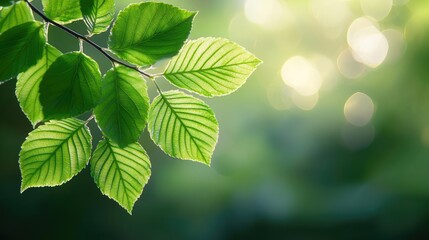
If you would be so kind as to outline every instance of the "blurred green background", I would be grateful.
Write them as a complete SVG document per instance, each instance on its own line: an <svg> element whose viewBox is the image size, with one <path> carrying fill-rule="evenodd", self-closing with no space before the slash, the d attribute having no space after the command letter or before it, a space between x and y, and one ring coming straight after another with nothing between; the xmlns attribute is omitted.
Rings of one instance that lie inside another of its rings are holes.
<svg viewBox="0 0 429 240"><path fill-rule="evenodd" d="M34 189L19 194L20 178L18 159L21 144L31 129L31 124L21 112L15 97L13 80L0 87L1 114L0 127L0 239L277 239L429 239L429 2L424 0L166 0L162 1L199 12L190 38L209 36L225 37L238 42L265 62L240 90L229 96L204 100L214 109L220 125L220 137L210 168L197 163L169 158L153 145L145 131L141 139L152 160L152 177L130 216L113 201L102 195L91 179L88 168L62 187ZM64 52L78 50L78 40L51 26L49 38L52 44ZM109 62L88 45L84 51L99 61L103 73L109 68ZM99 44L105 46L108 34L92 37ZM69 27L81 32L85 31L82 23L74 23ZM118 10L135 1L117 0ZM159 79L163 90L172 88L165 80ZM156 95L153 84L149 83L151 98ZM166 62L161 62L158 69L150 70L159 73ZM95 142L101 137L95 132Z"/></svg>

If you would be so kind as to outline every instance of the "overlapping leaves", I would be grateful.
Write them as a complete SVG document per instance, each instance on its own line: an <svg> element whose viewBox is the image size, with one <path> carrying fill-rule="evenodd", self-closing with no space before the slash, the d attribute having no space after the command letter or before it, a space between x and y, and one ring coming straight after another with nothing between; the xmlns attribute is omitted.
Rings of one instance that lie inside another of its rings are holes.
<svg viewBox="0 0 429 240"><path fill-rule="evenodd" d="M34 125L41 121L45 119L43 112L43 106L40 101L40 84L46 72L52 63L62 54L59 50L52 46L46 43L44 52L42 57L37 63L22 74L18 75L17 82L16 91L16 95L23 111L27 116L32 123Z"/></svg>
<svg viewBox="0 0 429 240"><path fill-rule="evenodd" d="M147 123L150 137L166 154L180 159L197 161L209 165L218 139L218 123L212 110L203 101L179 91L162 92L155 81L159 95L150 103L144 75L153 81L156 77L146 73L139 67L152 65L163 58L173 57L162 75L175 86L209 97L228 94L239 89L261 61L240 46L228 40L219 38L202 38L185 43L191 29L196 12L187 11L164 3L148 2L132 4L120 12L110 32L108 49L126 62L119 62L108 55L114 66L102 78L97 62L85 54L82 47L79 52L61 53L58 49L46 43L47 25L34 20L31 9L40 14L30 2L0 1L0 24L0 83L17 77L16 94L22 109L36 129L31 132L23 144L20 154L20 164L22 176L22 191L32 187L55 186L65 183L82 170L90 162L91 174L102 193L116 201L131 214L133 208L151 174L149 157L138 141ZM88 37L68 31L76 37L88 42L107 56L107 51L89 40L91 36L108 30L113 20L115 0L41 0L47 17L42 16L45 21L65 24L82 19L87 27ZM91 111L103 135L103 140L99 142L91 158L92 138L87 125L92 116L85 122L76 118Z"/></svg>
<svg viewBox="0 0 429 240"><path fill-rule="evenodd" d="M7 80L26 70L37 63L37 62L42 56L46 40L43 31L43 24L36 22L27 22L13 27L4 32L0 36L0 82Z"/></svg>
<svg viewBox="0 0 429 240"><path fill-rule="evenodd" d="M121 146L125 146L138 140L146 124L149 107L149 99L147 91L147 87L144 80L139 73L135 71L122 66L118 66L108 71L104 77L103 82L102 99L94 111L98 124L105 135L116 142Z"/></svg>
<svg viewBox="0 0 429 240"><path fill-rule="evenodd" d="M71 52L58 57L52 64L46 72L40 85L40 101L43 106L43 113L46 119L58 119L76 116L88 111L96 105L101 97L101 74L97 63L89 57L82 53L78 52Z"/></svg>
<svg viewBox="0 0 429 240"><path fill-rule="evenodd" d="M115 7L114 9L114 0L80 0L81 10L83 17L83 19L88 29L89 34L98 34L103 32L107 30L111 23L113 19Z"/></svg>
<svg viewBox="0 0 429 240"><path fill-rule="evenodd" d="M25 2L17 2L17 3L7 7L0 9L0 33L4 32L10 28L20 24L34 20L33 14L32 14L31 10Z"/></svg>

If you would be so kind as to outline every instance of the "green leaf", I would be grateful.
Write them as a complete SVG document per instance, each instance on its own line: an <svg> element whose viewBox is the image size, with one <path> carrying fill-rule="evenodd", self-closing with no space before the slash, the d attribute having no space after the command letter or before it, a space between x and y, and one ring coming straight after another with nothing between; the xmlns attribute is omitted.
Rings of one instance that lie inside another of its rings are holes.
<svg viewBox="0 0 429 240"><path fill-rule="evenodd" d="M103 194L114 200L131 214L134 204L142 193L144 185L148 182L151 172L150 168L151 166L148 156L143 148L138 143L134 143L122 148L121 148L116 144L106 139L101 141L100 141L90 161L91 169L91 173L97 186L98 186Z"/></svg>
<svg viewBox="0 0 429 240"><path fill-rule="evenodd" d="M153 100L150 108L148 126L151 137L156 144L165 152L169 155L178 158L188 160L192 160L204 163L210 166L211 157L218 139L218 124L213 112L204 102L191 96L178 91L170 91L161 94Z"/></svg>
<svg viewBox="0 0 429 240"><path fill-rule="evenodd" d="M38 60L42 57L46 40L44 35L43 26L40 22L28 22L16 26L9 29L0 35L0 82L7 80L16 76L21 72L25 71L32 66L36 64Z"/></svg>
<svg viewBox="0 0 429 240"><path fill-rule="evenodd" d="M122 66L118 66L108 71L104 77L102 84L102 97L100 102L94 110L97 122L104 134L106 136L117 143L122 147L134 142L138 140L146 124L149 107L149 99L147 91L147 87L145 81L140 74L136 71Z"/></svg>
<svg viewBox="0 0 429 240"><path fill-rule="evenodd" d="M23 144L20 154L20 166L22 177L21 193L31 187L56 186L63 184L79 173L87 164L90 158L92 138L88 129L83 121L76 119L71 118L59 121L53 120L31 132Z"/></svg>
<svg viewBox="0 0 429 240"><path fill-rule="evenodd" d="M226 39L218 38L201 38L196 40L187 42L178 55L171 59L165 71L164 75L166 79L176 86L208 97L226 95L232 93L244 84L247 79L261 62L260 60L240 46Z"/></svg>
<svg viewBox="0 0 429 240"><path fill-rule="evenodd" d="M80 7L80 0L42 0L43 5L45 14L52 20L62 24L67 24L77 20L82 19L82 15Z"/></svg>
<svg viewBox="0 0 429 240"><path fill-rule="evenodd" d="M17 80L16 95L20 104L21 108L33 125L34 126L39 122L43 120L44 116L41 103L39 99L40 97L40 82L42 81L43 77L51 64L62 54L59 50L48 44L46 44L44 53L42 58L33 66L23 73L19 74Z"/></svg>
<svg viewBox="0 0 429 240"><path fill-rule="evenodd" d="M19 0L0 0L0 6L8 6L12 5Z"/></svg>
<svg viewBox="0 0 429 240"><path fill-rule="evenodd" d="M182 46L189 34L192 26L192 22L196 12L192 12L177 8L168 4L152 2L143 2L145 3L132 4L119 13L118 17L111 31L111 35L109 39L109 47L116 55L125 60L139 66L144 66L151 65L162 58L172 56L176 54Z"/></svg>
<svg viewBox="0 0 429 240"><path fill-rule="evenodd" d="M101 97L101 74L97 63L91 58L80 52L71 52L58 57L51 65L45 74L40 84L40 101L43 108L45 119L60 119L70 117L77 116L93 108L99 101Z"/></svg>
<svg viewBox="0 0 429 240"><path fill-rule="evenodd" d="M28 7L27 3L23 2L17 2L17 3L11 6L0 9L0 33L4 32L12 27L19 25L26 22L33 21L34 19L31 9Z"/></svg>
<svg viewBox="0 0 429 240"><path fill-rule="evenodd" d="M88 29L89 34L98 34L103 32L107 30L111 23L115 12L115 5L114 0L80 0L81 12L82 12L84 21Z"/></svg>

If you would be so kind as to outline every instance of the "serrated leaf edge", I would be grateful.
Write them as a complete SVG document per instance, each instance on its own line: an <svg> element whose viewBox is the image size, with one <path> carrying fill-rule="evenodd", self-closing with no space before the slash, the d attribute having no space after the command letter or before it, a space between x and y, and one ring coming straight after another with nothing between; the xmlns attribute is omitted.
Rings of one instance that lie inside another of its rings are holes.
<svg viewBox="0 0 429 240"><path fill-rule="evenodd" d="M180 89L186 90L188 92L196 94L203 97L210 98L226 96L231 94L235 92L241 88L263 62L262 60L257 57L252 53L249 51L244 47L235 42L225 38L217 37L202 37L193 40L189 40L185 42L178 54L171 58L168 63L163 73L163 77L171 84L176 87ZM240 85L235 89L228 93L222 94L220 94L206 95L189 89L183 88L170 81L165 76L173 73L166 73L166 71L170 66L172 62L174 58L175 60L187 44L191 44L199 40L213 40L215 41L220 40L225 41L236 46L252 55L255 59L254 61L242 63L238 65L245 64L256 63L255 67L244 80L242 84Z"/></svg>
<svg viewBox="0 0 429 240"><path fill-rule="evenodd" d="M24 187L23 182L23 178L21 178L21 182L20 193L23 194L27 189L32 188L52 187L54 187L62 185L68 182L72 179L87 167L92 156L90 154L90 158L87 161L85 167L78 171L69 178L57 184L45 185L38 184ZM82 123L82 127L77 130L76 132L80 130L81 128L85 128L88 132L90 137L90 143L92 143L93 138L89 128L84 121L74 118ZM19 160L21 157L21 153L24 149L23 145L22 143L19 156ZM60 120L51 120L45 123L52 123L58 121L62 121ZM24 142L28 139L33 132L30 132L28 136L25 138ZM21 166L21 161L18 161L20 170L22 173Z"/></svg>
<svg viewBox="0 0 429 240"><path fill-rule="evenodd" d="M219 140L219 128L220 130L219 123L215 115L214 111L210 108L211 112L213 115L214 119L216 122L216 128L217 132L216 137L215 135L216 140L214 144L214 148L211 154L209 159L202 161L190 158L182 158L177 156L173 156L173 155L166 152L161 145L156 142L152 135L151 131L149 131L149 127L147 128L151 139L154 144L159 148L167 155L173 158L179 159L182 160L195 162L203 164L209 166L207 167L211 167L211 160L212 160L215 149ZM176 90L171 90L167 92L181 93L185 94L182 91ZM161 97L161 93L156 97L155 97L151 103L151 107L153 105L152 104L157 98ZM197 98L195 99L197 99L203 102L204 102L204 104L208 106L205 102ZM188 95L189 96L193 97L194 96Z"/></svg>

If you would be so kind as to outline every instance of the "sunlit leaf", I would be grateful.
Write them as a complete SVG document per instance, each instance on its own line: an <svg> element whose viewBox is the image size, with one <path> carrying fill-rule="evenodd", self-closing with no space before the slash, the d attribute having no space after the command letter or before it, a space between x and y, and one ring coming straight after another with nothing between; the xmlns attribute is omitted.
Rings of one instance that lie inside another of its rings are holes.
<svg viewBox="0 0 429 240"><path fill-rule="evenodd" d="M101 74L97 63L92 59L86 55L80 52L72 52L58 57L51 65L45 74L40 84L40 101L43 107L43 112L46 119L58 119L76 116L81 114L93 108L98 102L101 96Z"/></svg>
<svg viewBox="0 0 429 240"><path fill-rule="evenodd" d="M153 2L143 2L145 3L132 4L120 12L111 32L109 40L109 48L116 54L123 59L137 65L142 66L151 65L161 58L175 55L179 50L188 36L192 26L192 22L196 12L192 12L180 9L168 4Z"/></svg>
<svg viewBox="0 0 429 240"><path fill-rule="evenodd" d="M51 19L59 23L65 24L70 23L77 20L82 19L82 15L80 7L80 0L42 0L43 5L45 14Z"/></svg>
<svg viewBox="0 0 429 240"><path fill-rule="evenodd" d="M34 20L34 18L31 10L27 4L28 3L22 2L17 2L17 3L11 6L0 9L0 33L4 32L12 27L19 25L23 23L28 22Z"/></svg>
<svg viewBox="0 0 429 240"><path fill-rule="evenodd" d="M211 157L218 139L218 123L210 107L202 101L191 96L178 91L169 91L162 94L155 98L151 105L149 116L149 131L152 138L157 145L169 155L178 158L188 160L192 160L204 163L210 166Z"/></svg>
<svg viewBox="0 0 429 240"><path fill-rule="evenodd" d="M149 159L144 149L138 143L134 143L122 148L107 139L100 141L90 161L91 169L91 173L97 186L99 187L102 193L117 202L131 214L134 204L140 196L143 190L144 185L148 182L151 172L150 168L151 166Z"/></svg>
<svg viewBox="0 0 429 240"><path fill-rule="evenodd" d="M165 78L176 86L208 97L225 95L235 91L244 84L247 79L261 62L260 60L240 46L226 39L218 38L201 38L187 43L186 43L178 55L171 59L164 73Z"/></svg>
<svg viewBox="0 0 429 240"><path fill-rule="evenodd" d="M40 97L39 87L44 75L50 66L62 53L58 50L52 46L47 44L44 51L43 56L36 64L23 73L19 74L17 79L16 94L21 107L23 111L32 123L34 125L43 120L44 118L42 106L39 99Z"/></svg>
<svg viewBox="0 0 429 240"><path fill-rule="evenodd" d="M112 22L115 10L115 4L114 0L80 0L81 10L83 15L83 19L88 29L89 34L98 34L103 32L107 30L111 23Z"/></svg>
<svg viewBox="0 0 429 240"><path fill-rule="evenodd" d="M108 71L105 76L102 83L102 97L100 102L94 110L97 122L105 135L117 143L121 146L125 146L138 140L146 124L149 107L149 99L147 91L147 87L145 81L137 71L121 66Z"/></svg>
<svg viewBox="0 0 429 240"><path fill-rule="evenodd" d="M11 78L26 70L37 63L38 60L42 57L46 40L43 31L43 24L36 22L27 22L9 29L0 35L0 82Z"/></svg>
<svg viewBox="0 0 429 240"><path fill-rule="evenodd" d="M59 121L53 120L31 132L23 144L20 154L20 166L22 177L22 181L21 190L22 192L31 187L55 186L60 185L68 181L82 170L87 164L90 158L91 150L91 143L92 139L89 131L83 121L71 118Z"/></svg>

